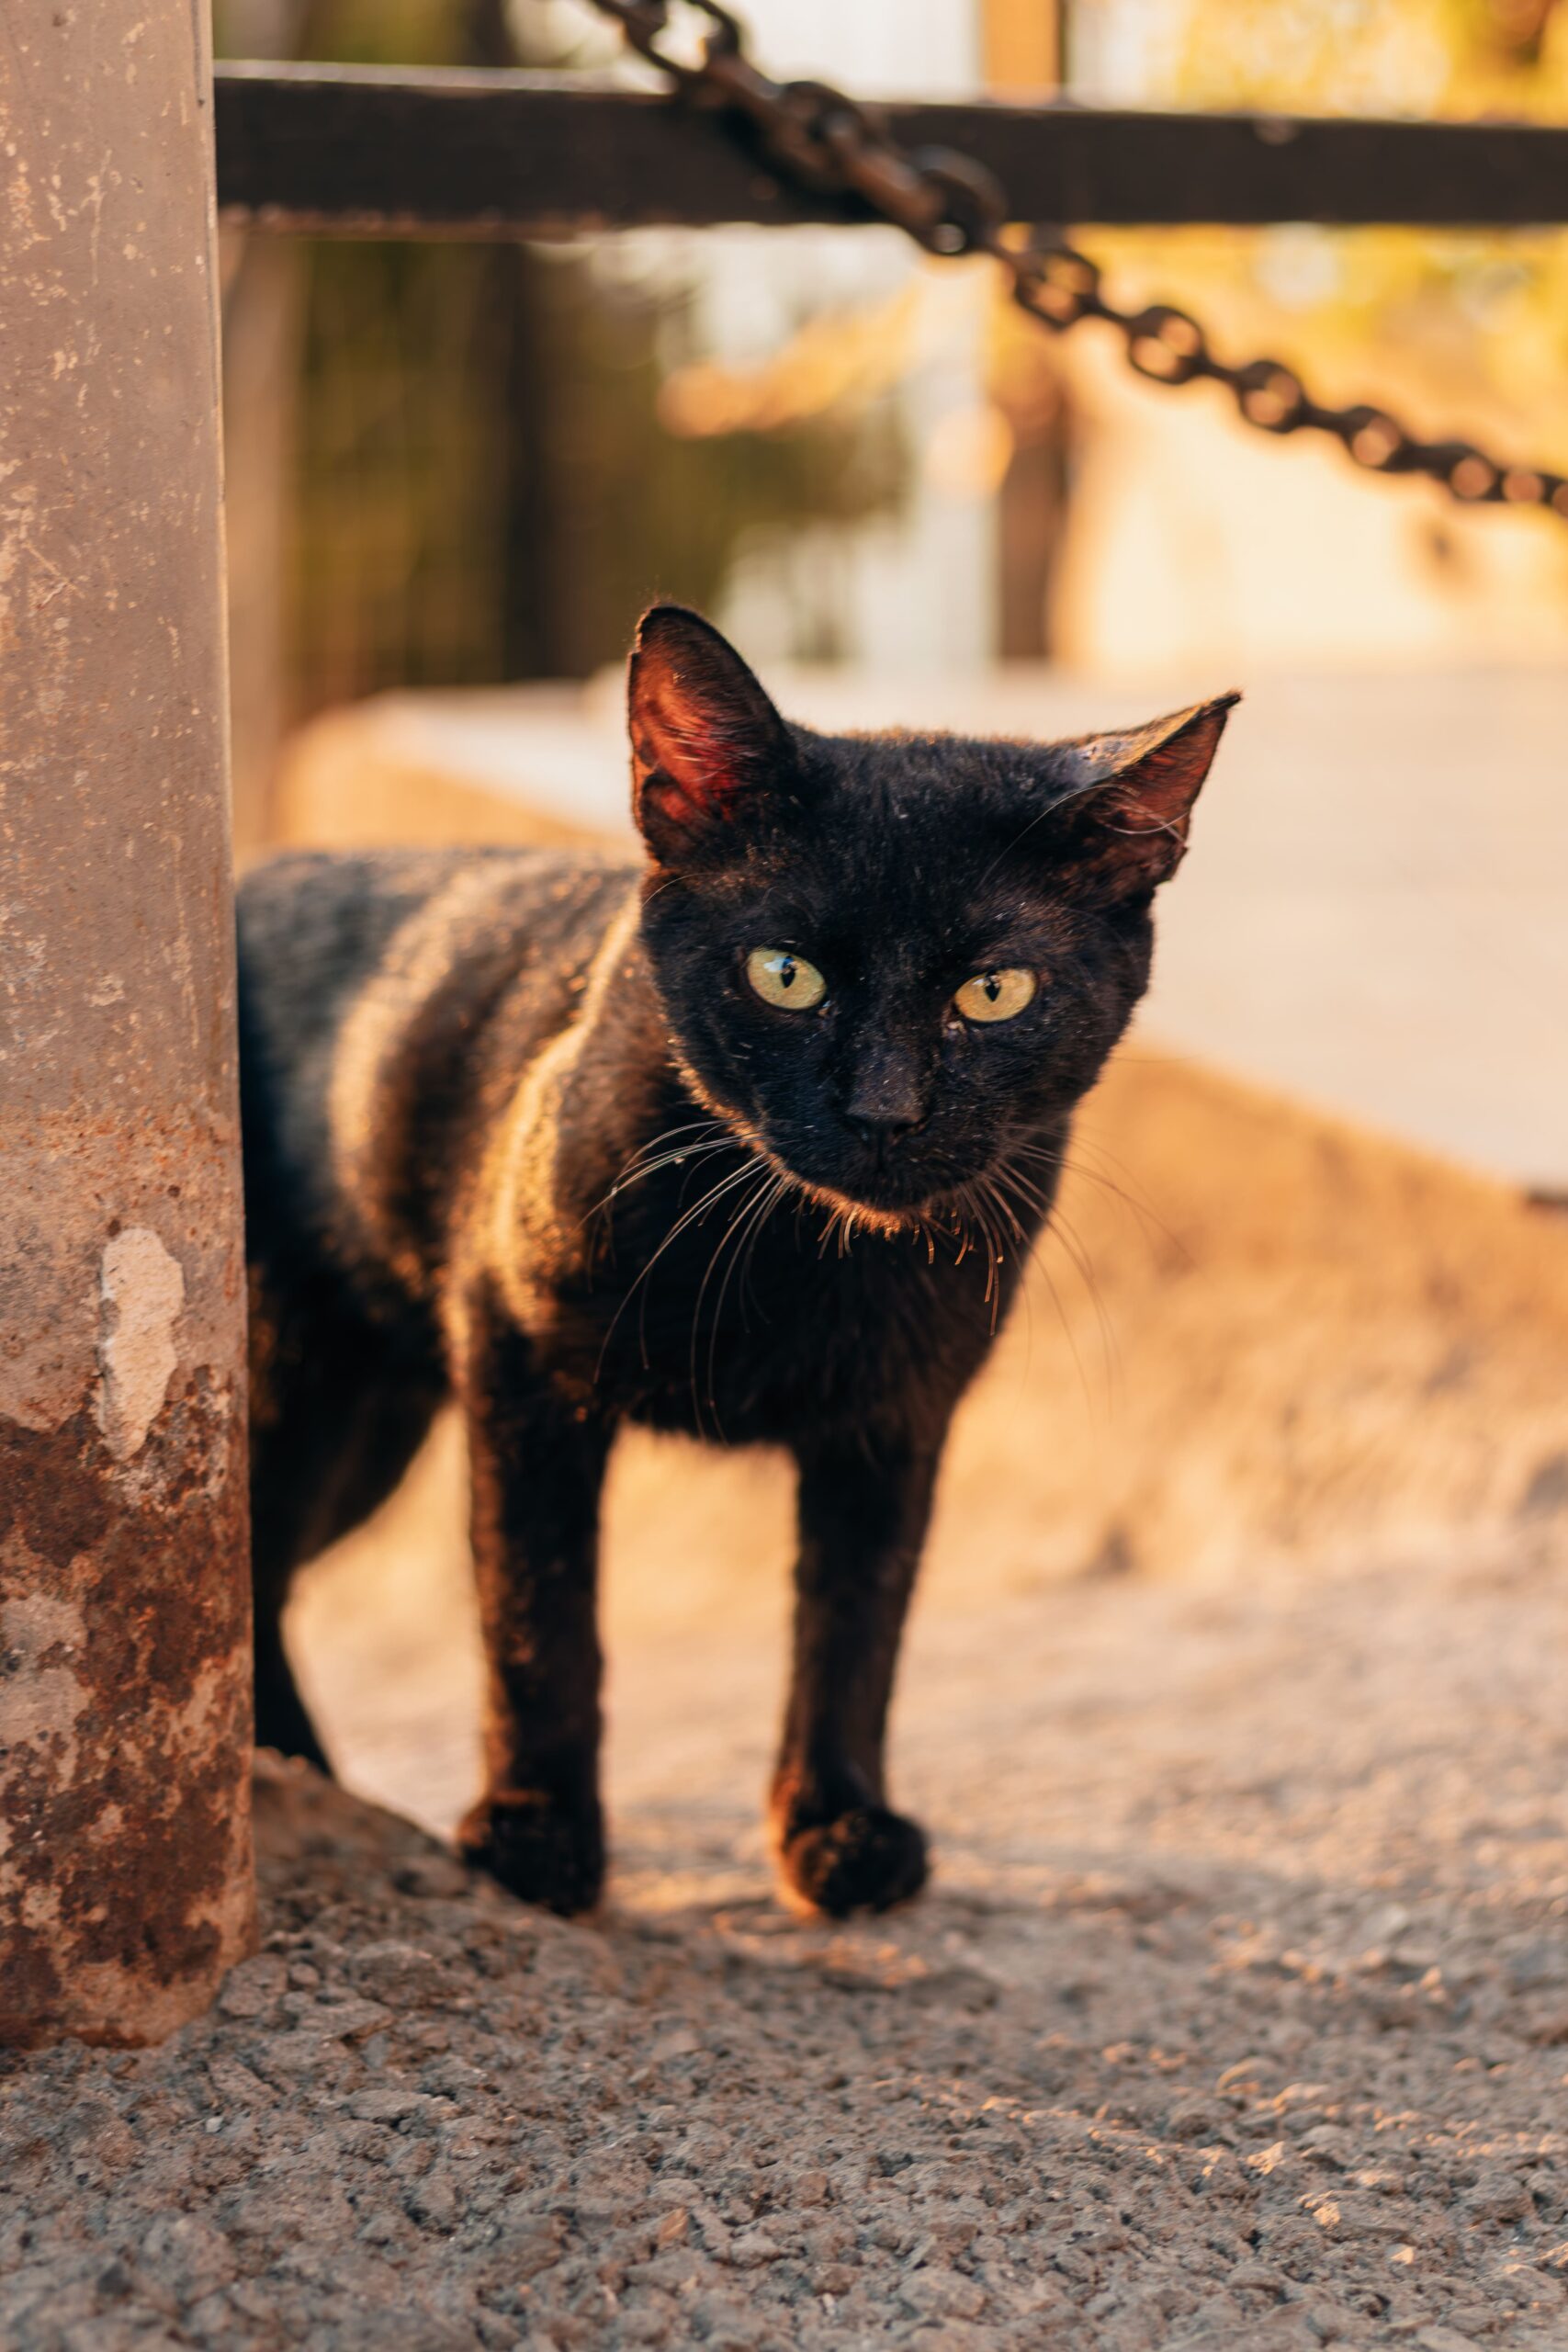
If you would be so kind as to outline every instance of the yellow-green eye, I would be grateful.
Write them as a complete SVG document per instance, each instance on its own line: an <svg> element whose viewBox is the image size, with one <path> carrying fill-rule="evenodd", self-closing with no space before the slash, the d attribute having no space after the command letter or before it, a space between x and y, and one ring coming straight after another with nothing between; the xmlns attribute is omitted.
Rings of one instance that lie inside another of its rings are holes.
<svg viewBox="0 0 1568 2352"><path fill-rule="evenodd" d="M827 993L827 983L820 970L809 961L784 949L759 948L751 951L746 959L746 977L755 994L769 1005L790 1011L808 1011L820 1006Z"/></svg>
<svg viewBox="0 0 1568 2352"><path fill-rule="evenodd" d="M956 1010L968 1021L978 1023L1005 1022L1021 1012L1037 993L1036 975L1024 967L1007 967L976 973L957 990L954 1000Z"/></svg>

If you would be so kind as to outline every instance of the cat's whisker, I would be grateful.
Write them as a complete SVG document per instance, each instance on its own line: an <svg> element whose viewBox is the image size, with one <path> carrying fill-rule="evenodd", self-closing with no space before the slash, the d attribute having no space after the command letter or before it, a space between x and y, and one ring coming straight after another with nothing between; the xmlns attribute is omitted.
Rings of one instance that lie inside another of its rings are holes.
<svg viewBox="0 0 1568 2352"><path fill-rule="evenodd" d="M992 1249L995 1294L992 1302L992 1329L996 1329L999 1314L1002 1282L1001 1270L1006 1261L1006 1247L1010 1231L1022 1259L1027 1260L1033 1239L999 1188L997 1179L998 1170L992 1170L980 1176L977 1188L988 1212L987 1229Z"/></svg>
<svg viewBox="0 0 1568 2352"><path fill-rule="evenodd" d="M646 1342L647 1283L655 1267L682 1233L752 1171L756 1161L750 1157L745 1166L719 1179L697 1203L683 1212L639 1272L620 1302L602 1343L594 1379L602 1375L606 1354L621 1319L634 1296L640 1295L642 1303L639 1314L639 1347L645 1372L649 1368Z"/></svg>
<svg viewBox="0 0 1568 2352"><path fill-rule="evenodd" d="M1048 1289L1071 1356L1091 1424L1095 1418L1094 1399L1073 1328L1059 1290L1047 1262L1042 1257L1037 1260L1040 1273Z"/></svg>
<svg viewBox="0 0 1568 2352"><path fill-rule="evenodd" d="M1015 1190L1019 1196L1032 1199L1043 1222L1032 1252L1053 1295L1066 1336L1077 1358L1077 1346L1041 1244L1053 1238L1058 1241L1085 1290L1095 1313L1102 1359L1108 1406L1113 1403L1120 1381L1120 1350L1089 1256L1072 1227L1057 1207L1011 1165L1010 1157L1000 1163L995 1172L998 1180ZM1018 1147L1036 1157L1043 1157L1035 1147ZM1084 1380L1086 1401L1093 1404L1087 1384Z"/></svg>
<svg viewBox="0 0 1568 2352"><path fill-rule="evenodd" d="M648 1279L660 1261L677 1239L704 1216L755 1172L755 1160L749 1160L747 1164L716 1182L701 1200L681 1216L649 1261L638 1279L642 1293L638 1324L639 1345L644 1371L650 1369L647 1350L647 1306L649 1289Z"/></svg>
<svg viewBox="0 0 1568 2352"><path fill-rule="evenodd" d="M774 1188L767 1207L754 1227L747 1242L741 1277L741 1300L743 1316L750 1271L761 1232L777 1207L792 1190L797 1189L791 1179L781 1172L775 1180Z"/></svg>
<svg viewBox="0 0 1568 2352"><path fill-rule="evenodd" d="M636 1166L639 1160L682 1136L690 1136L701 1130L728 1130L725 1121L709 1114L669 1126L645 1143L626 1164L628 1168Z"/></svg>
<svg viewBox="0 0 1568 2352"><path fill-rule="evenodd" d="M735 1139L725 1130L713 1139L682 1145L660 1156L644 1167L623 1173L611 1189L579 1222L579 1230L588 1233L595 1216L609 1209L623 1193L629 1192L639 1181L672 1165L692 1165L682 1182L677 1205L683 1208L692 1175L698 1164L734 1145ZM612 1266L615 1263L615 1234L613 1216L606 1220L604 1234L607 1263ZM722 1127L722 1122L712 1121L705 1124Z"/></svg>
<svg viewBox="0 0 1568 2352"><path fill-rule="evenodd" d="M767 1162L757 1162L758 1188L741 1201L713 1250L697 1291L693 1312L689 1366L694 1410L701 1433L704 1407L697 1382L697 1351L703 1306L711 1281L733 1238L742 1233L748 1220L770 1189L771 1172ZM711 1329L707 1376L708 1404L712 1408L716 1351L724 1299L735 1261L733 1253L716 1300ZM720 1433L716 1419L716 1434Z"/></svg>
<svg viewBox="0 0 1568 2352"><path fill-rule="evenodd" d="M1131 1211L1146 1235L1151 1226L1158 1237L1190 1267L1194 1261L1190 1248L1141 1191L1128 1187L1136 1185L1129 1171L1122 1170L1128 1178L1127 1184L1108 1174L1074 1153L1065 1164L1071 1172L1099 1185L1100 1189L1121 1202Z"/></svg>
<svg viewBox="0 0 1568 2352"><path fill-rule="evenodd" d="M1005 1193L1002 1171L998 1169L987 1172L984 1180L990 1203L1010 1228L1016 1239L1021 1243L1029 1243L1032 1239Z"/></svg>
<svg viewBox="0 0 1568 2352"><path fill-rule="evenodd" d="M1047 1231L1060 1241L1095 1310L1105 1369L1107 1395L1113 1404L1122 1388L1123 1371L1120 1344L1088 1250L1060 1207L1053 1203ZM1103 1172L1075 1156L1049 1150L1037 1145L1015 1145L1014 1151L1050 1168L1057 1175L1068 1172L1096 1185L1129 1208L1145 1231L1152 1223L1173 1249L1190 1263L1190 1253L1155 1211Z"/></svg>
<svg viewBox="0 0 1568 2352"><path fill-rule="evenodd" d="M1023 1378L1026 1388L1032 1367L1034 1337L1033 1286L1026 1278L1020 1281L1019 1293L1022 1300L1025 1321L1025 1340ZM1038 1206L1032 1211L1031 1237L1025 1251L1025 1276L1037 1257L1042 1238L1041 1227L1043 1210Z"/></svg>
<svg viewBox="0 0 1568 2352"><path fill-rule="evenodd" d="M1030 1204L1036 1213L1043 1216L1049 1211L1050 1202L1044 1192L1031 1177L1027 1177L1014 1163L1010 1155L1005 1155L997 1164L998 1172L1006 1176L1021 1195Z"/></svg>
<svg viewBox="0 0 1568 2352"><path fill-rule="evenodd" d="M707 1126L716 1131L706 1136L694 1136L683 1141L667 1144L665 1148L656 1151L652 1146L620 1172L612 1190L617 1192L663 1165L679 1162L694 1155L736 1139L717 1122L708 1122Z"/></svg>
<svg viewBox="0 0 1568 2352"><path fill-rule="evenodd" d="M1014 1153L1037 1159L1058 1173L1068 1173L1094 1184L1125 1204L1143 1226L1153 1226L1163 1238L1190 1262L1190 1252L1149 1202L1083 1157L1088 1148L1097 1150L1131 1179L1129 1171L1100 1140L1074 1133L1074 1149L1066 1155L1037 1145L1022 1144L1012 1147Z"/></svg>
<svg viewBox="0 0 1568 2352"><path fill-rule="evenodd" d="M731 1229L742 1228L727 1266L716 1302L710 1332L707 1371L707 1402L717 1417L715 1400L716 1355L726 1295L739 1267L749 1261L750 1253L761 1228L788 1185L789 1179L776 1173L738 1214ZM741 1275L740 1305L743 1323L745 1317L745 1274Z"/></svg>
<svg viewBox="0 0 1568 2352"><path fill-rule="evenodd" d="M735 1140L724 1122L712 1117L686 1123L665 1130L634 1152L608 1190L585 1214L581 1222L585 1225L627 1188L663 1167L704 1156ZM700 1130L710 1130L710 1138L682 1144L662 1150L660 1147L671 1145L674 1137L695 1134Z"/></svg>
<svg viewBox="0 0 1568 2352"><path fill-rule="evenodd" d="M829 1247L836 1243L838 1256L841 1259L846 1253L851 1232L853 1211L847 1203L836 1201L831 1204L827 1223L823 1229L818 1253L819 1259L825 1256Z"/></svg>
<svg viewBox="0 0 1568 2352"><path fill-rule="evenodd" d="M1028 1189L1004 1161L997 1164L989 1173L989 1189L999 1196L998 1188L1005 1185L1010 1193L1016 1182L1028 1223L1022 1223L1011 1206L1006 1206L1006 1213L1021 1245L1025 1265L1035 1256L1039 1240L1040 1204L1027 1197ZM1021 1282L1019 1287L1023 1300L1026 1329L1025 1349L1025 1374L1032 1359L1033 1329L1032 1295L1027 1282Z"/></svg>
<svg viewBox="0 0 1568 2352"><path fill-rule="evenodd" d="M580 1222L584 1226L644 1180L671 1166L694 1165L724 1149L732 1139L719 1138L705 1143L686 1147L669 1152L629 1175L623 1176Z"/></svg>
<svg viewBox="0 0 1568 2352"><path fill-rule="evenodd" d="M1054 1219L1050 1231L1059 1240L1093 1307L1100 1340L1109 1410L1114 1410L1122 1389L1122 1365L1120 1346L1113 1322L1104 1304L1100 1285L1088 1253L1065 1220Z"/></svg>
<svg viewBox="0 0 1568 2352"><path fill-rule="evenodd" d="M990 1309L991 1329L994 1335L999 1316L1000 1272L1002 1254L989 1215L983 1177L960 1187L955 1198L961 1203L973 1225L978 1227L987 1251L987 1272L984 1302Z"/></svg>

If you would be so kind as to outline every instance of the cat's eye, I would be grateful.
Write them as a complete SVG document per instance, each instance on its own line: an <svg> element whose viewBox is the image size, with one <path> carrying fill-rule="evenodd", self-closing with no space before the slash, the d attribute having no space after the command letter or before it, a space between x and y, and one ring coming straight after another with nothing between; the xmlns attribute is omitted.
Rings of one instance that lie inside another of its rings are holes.
<svg viewBox="0 0 1568 2352"><path fill-rule="evenodd" d="M767 1004L784 1010L807 1012L821 1006L827 992L827 981L816 965L786 949L760 948L750 951L745 965L746 978L754 993Z"/></svg>
<svg viewBox="0 0 1568 2352"><path fill-rule="evenodd" d="M985 970L973 976L957 990L953 1001L956 1010L970 1023L987 1023L1009 1021L1022 1012L1037 993L1036 975L1023 967Z"/></svg>

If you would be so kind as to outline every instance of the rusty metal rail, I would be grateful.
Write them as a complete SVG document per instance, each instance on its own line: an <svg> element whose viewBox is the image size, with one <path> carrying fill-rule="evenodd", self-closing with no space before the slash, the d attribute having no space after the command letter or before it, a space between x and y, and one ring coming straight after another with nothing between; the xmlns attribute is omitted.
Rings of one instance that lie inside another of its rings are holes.
<svg viewBox="0 0 1568 2352"><path fill-rule="evenodd" d="M714 119L660 96L549 74L228 64L218 67L216 109L219 203L231 216L279 230L343 235L536 236L660 223L857 221L872 217L858 201L788 188ZM1037 221L1113 224L1322 222L1498 229L1568 221L1568 126L1438 122L941 103L889 105L879 113L903 146L959 149L1001 179L1020 217Z"/></svg>
<svg viewBox="0 0 1568 2352"><path fill-rule="evenodd" d="M1025 209L990 166L967 149L900 141L881 109L821 79L778 79L750 51L746 26L722 0L684 0L701 32L696 57L671 44L672 0L591 0L679 100L727 120L741 147L808 192L858 200L929 252L954 257L984 253L997 264L1012 299L1028 317L1059 334L1095 320L1121 333L1129 367L1147 379L1171 389L1207 380L1229 390L1245 423L1274 436L1308 431L1333 436L1355 464L1372 473L1427 477L1460 503L1513 504L1568 517L1568 478L1539 464L1494 456L1461 437L1427 440L1381 406L1364 401L1330 405L1316 398L1295 370L1270 356L1244 360L1217 355L1200 319L1169 302L1124 307L1107 292L1099 266L1058 228L1026 223Z"/></svg>

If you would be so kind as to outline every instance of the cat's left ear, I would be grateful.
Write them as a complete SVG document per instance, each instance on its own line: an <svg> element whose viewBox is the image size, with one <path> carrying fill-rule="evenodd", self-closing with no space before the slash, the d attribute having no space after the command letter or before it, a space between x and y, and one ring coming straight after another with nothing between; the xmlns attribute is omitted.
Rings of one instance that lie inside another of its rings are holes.
<svg viewBox="0 0 1568 2352"><path fill-rule="evenodd" d="M734 851L772 795L787 788L795 771L794 747L785 724L751 671L722 635L698 615L680 605L660 604L646 613L638 628L628 671L628 722L632 753L634 817L649 847L660 864L675 865Z"/></svg>
<svg viewBox="0 0 1568 2352"><path fill-rule="evenodd" d="M1120 898L1144 895L1169 878L1184 856L1192 807L1213 763L1230 710L1241 697L1233 691L1134 729L1095 735L1061 748L1066 762L1063 811L1083 855Z"/></svg>

